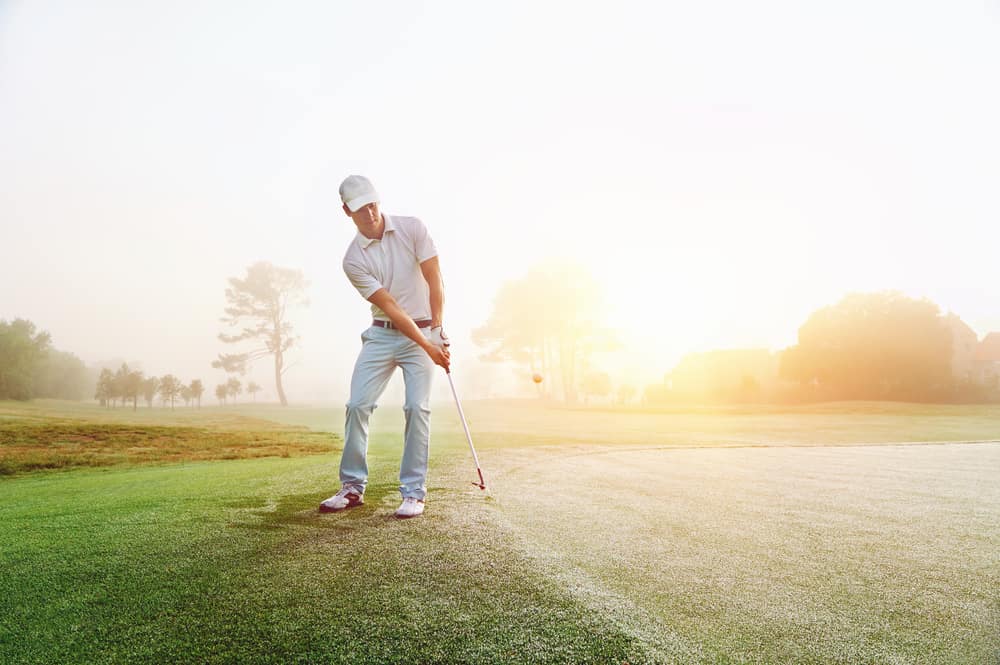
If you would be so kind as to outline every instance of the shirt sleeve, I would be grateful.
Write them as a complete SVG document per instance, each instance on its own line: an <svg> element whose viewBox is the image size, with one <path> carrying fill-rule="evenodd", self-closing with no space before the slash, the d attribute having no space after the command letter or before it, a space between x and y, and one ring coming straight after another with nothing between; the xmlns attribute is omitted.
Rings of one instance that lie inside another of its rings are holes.
<svg viewBox="0 0 1000 665"><path fill-rule="evenodd" d="M414 251L419 264L438 255L436 247L424 223L419 218L415 218L414 237Z"/></svg>
<svg viewBox="0 0 1000 665"><path fill-rule="evenodd" d="M344 271L352 285L356 288L363 298L367 300L379 289L384 288L377 278L359 264L346 260L342 263Z"/></svg>

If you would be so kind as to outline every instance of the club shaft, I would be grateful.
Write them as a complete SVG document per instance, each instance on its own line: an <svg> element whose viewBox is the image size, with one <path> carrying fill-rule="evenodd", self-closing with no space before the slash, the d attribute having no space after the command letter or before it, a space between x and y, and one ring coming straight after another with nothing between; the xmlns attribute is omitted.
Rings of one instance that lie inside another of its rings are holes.
<svg viewBox="0 0 1000 665"><path fill-rule="evenodd" d="M471 435L464 413L463 409L457 394L451 374L448 372L447 374L452 393L458 410L463 427L481 482L482 482L482 473L479 464L478 456L474 447Z"/></svg>

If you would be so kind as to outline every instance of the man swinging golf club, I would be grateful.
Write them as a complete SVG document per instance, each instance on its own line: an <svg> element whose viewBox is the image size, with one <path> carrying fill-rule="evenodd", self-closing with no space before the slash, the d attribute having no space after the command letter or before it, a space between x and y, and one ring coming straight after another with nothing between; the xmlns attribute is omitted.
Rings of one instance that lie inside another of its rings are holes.
<svg viewBox="0 0 1000 665"><path fill-rule="evenodd" d="M391 216L381 212L379 197L371 182L363 176L351 175L342 182L339 189L344 211L359 229L344 255L343 268L350 282L372 306L373 324L362 335L362 348L354 368L347 406L344 445L339 472L342 489L319 505L320 512L338 511L361 505L368 479L367 452L369 419L395 368L401 366L405 385L405 418L404 445L399 478L402 503L395 513L397 517L413 517L423 514L429 453L430 419L429 399L435 363L449 371L450 357L442 327L444 292L435 245L422 221L414 217Z"/></svg>

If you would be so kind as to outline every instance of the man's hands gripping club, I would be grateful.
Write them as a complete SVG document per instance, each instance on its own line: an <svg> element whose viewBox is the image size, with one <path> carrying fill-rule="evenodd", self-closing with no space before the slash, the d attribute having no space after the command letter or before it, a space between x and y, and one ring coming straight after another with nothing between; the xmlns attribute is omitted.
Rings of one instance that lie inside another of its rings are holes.
<svg viewBox="0 0 1000 665"><path fill-rule="evenodd" d="M450 372L450 352L447 347L450 344L440 325L431 329L430 335L425 336L410 317L398 304L389 292L384 289L379 289L368 299L385 313L393 323L394 327L416 343L426 352L433 362Z"/></svg>
<svg viewBox="0 0 1000 665"><path fill-rule="evenodd" d="M436 364L444 368L446 372L450 372L450 353L446 336L444 336L440 326L432 330L431 334L432 338L435 330L439 331L439 335L443 337L445 342L441 344L428 340L429 344L423 348Z"/></svg>
<svg viewBox="0 0 1000 665"><path fill-rule="evenodd" d="M432 327L428 338L434 348L441 350L446 358L448 364L443 364L434 359L435 363L445 368L446 372L450 372L450 341L448 337L444 332L441 325ZM431 354L432 359L435 357Z"/></svg>
<svg viewBox="0 0 1000 665"><path fill-rule="evenodd" d="M430 331L429 340L434 345L447 349L450 345L450 341L448 337L444 332L442 326L438 325L439 326L433 326Z"/></svg>

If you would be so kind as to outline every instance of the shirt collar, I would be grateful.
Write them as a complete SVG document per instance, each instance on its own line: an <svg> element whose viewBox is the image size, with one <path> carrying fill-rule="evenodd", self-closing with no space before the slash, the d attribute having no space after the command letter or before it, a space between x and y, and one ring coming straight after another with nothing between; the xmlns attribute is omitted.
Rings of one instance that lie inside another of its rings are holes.
<svg viewBox="0 0 1000 665"><path fill-rule="evenodd" d="M394 224L390 215L383 213L382 214L384 225L384 231L383 238L385 233L394 232L395 228ZM371 239L364 236L359 232L357 234L357 242L362 249L366 249L377 239Z"/></svg>

